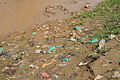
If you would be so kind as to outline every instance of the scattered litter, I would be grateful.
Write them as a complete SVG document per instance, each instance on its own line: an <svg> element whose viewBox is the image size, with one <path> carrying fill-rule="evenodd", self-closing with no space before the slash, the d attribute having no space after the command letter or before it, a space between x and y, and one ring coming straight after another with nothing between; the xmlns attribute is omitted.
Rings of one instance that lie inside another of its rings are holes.
<svg viewBox="0 0 120 80"><path fill-rule="evenodd" d="M51 76L47 73L40 73L40 75L44 78L49 78Z"/></svg>
<svg viewBox="0 0 120 80"><path fill-rule="evenodd" d="M84 27L77 26L72 29L80 30L78 29L84 29Z"/></svg>
<svg viewBox="0 0 120 80"><path fill-rule="evenodd" d="M78 76L78 74L76 73L74 73L70 75L69 78L74 78Z"/></svg>
<svg viewBox="0 0 120 80"><path fill-rule="evenodd" d="M93 43L98 42L98 39L95 38L91 40L90 39L89 43Z"/></svg>
<svg viewBox="0 0 120 80"><path fill-rule="evenodd" d="M41 47L38 45L34 47L39 48Z"/></svg>
<svg viewBox="0 0 120 80"><path fill-rule="evenodd" d="M120 73L117 71L115 71L113 76L111 77L115 78L119 78L120 77Z"/></svg>
<svg viewBox="0 0 120 80"><path fill-rule="evenodd" d="M71 41L76 41L76 39L72 38L68 39Z"/></svg>
<svg viewBox="0 0 120 80"><path fill-rule="evenodd" d="M0 48L0 52L3 52L5 50L2 48Z"/></svg>
<svg viewBox="0 0 120 80"><path fill-rule="evenodd" d="M57 45L55 46L54 46L50 48L49 47L48 53L49 53L59 47L64 47L61 45Z"/></svg>
<svg viewBox="0 0 120 80"><path fill-rule="evenodd" d="M34 68L39 69L39 67L32 64L28 66L30 67L28 68Z"/></svg>
<svg viewBox="0 0 120 80"><path fill-rule="evenodd" d="M66 56L62 56L58 57L58 60L62 61L65 57Z"/></svg>
<svg viewBox="0 0 120 80"><path fill-rule="evenodd" d="M92 5L88 4L83 8L89 8L94 7Z"/></svg>
<svg viewBox="0 0 120 80"><path fill-rule="evenodd" d="M33 68L35 66L32 64L28 66L31 68Z"/></svg>
<svg viewBox="0 0 120 80"><path fill-rule="evenodd" d="M24 67L24 65L20 65L17 67L22 68Z"/></svg>
<svg viewBox="0 0 120 80"><path fill-rule="evenodd" d="M99 42L99 46L98 49L100 49L104 47L105 46L105 42L107 42L103 39Z"/></svg>
<svg viewBox="0 0 120 80"><path fill-rule="evenodd" d="M32 32L33 35L37 34L37 32Z"/></svg>
<svg viewBox="0 0 120 80"><path fill-rule="evenodd" d="M94 80L99 80L104 76L98 75L97 78L96 76Z"/></svg>
<svg viewBox="0 0 120 80"><path fill-rule="evenodd" d="M44 53L44 51L39 49L34 51L36 52L34 53Z"/></svg>
<svg viewBox="0 0 120 80"><path fill-rule="evenodd" d="M56 77L54 78L59 78L59 76L55 74L52 74L52 76Z"/></svg>
<svg viewBox="0 0 120 80"><path fill-rule="evenodd" d="M81 62L77 65L80 66L82 66L87 64L89 63L85 63Z"/></svg>
<svg viewBox="0 0 120 80"><path fill-rule="evenodd" d="M63 61L67 62L71 60L67 58L65 58L64 57Z"/></svg>
<svg viewBox="0 0 120 80"><path fill-rule="evenodd" d="M70 53L72 54L68 54L68 58L69 57L77 55L74 53Z"/></svg>

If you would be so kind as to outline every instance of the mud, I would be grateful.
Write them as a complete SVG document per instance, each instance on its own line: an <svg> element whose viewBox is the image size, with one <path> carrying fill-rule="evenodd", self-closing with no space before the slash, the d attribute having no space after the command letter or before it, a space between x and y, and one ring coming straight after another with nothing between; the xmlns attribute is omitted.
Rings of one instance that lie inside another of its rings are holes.
<svg viewBox="0 0 120 80"><path fill-rule="evenodd" d="M81 10L81 8L85 7L85 5L89 4L93 6L94 7L100 2L103 0L0 0L0 35L7 34L5 33L10 33L16 31L20 31L25 29L29 27L34 24L38 24L45 23L45 22L53 20L66 18Z"/></svg>

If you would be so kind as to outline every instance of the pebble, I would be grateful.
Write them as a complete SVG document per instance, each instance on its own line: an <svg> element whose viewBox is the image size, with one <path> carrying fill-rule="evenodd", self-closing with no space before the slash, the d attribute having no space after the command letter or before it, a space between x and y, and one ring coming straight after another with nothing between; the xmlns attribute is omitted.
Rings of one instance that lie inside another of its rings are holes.
<svg viewBox="0 0 120 80"><path fill-rule="evenodd" d="M97 78L96 76L94 80L99 80L104 76L98 75Z"/></svg>
<svg viewBox="0 0 120 80"><path fill-rule="evenodd" d="M115 71L113 76L111 77L115 78L119 78L120 77L120 73L117 71Z"/></svg>

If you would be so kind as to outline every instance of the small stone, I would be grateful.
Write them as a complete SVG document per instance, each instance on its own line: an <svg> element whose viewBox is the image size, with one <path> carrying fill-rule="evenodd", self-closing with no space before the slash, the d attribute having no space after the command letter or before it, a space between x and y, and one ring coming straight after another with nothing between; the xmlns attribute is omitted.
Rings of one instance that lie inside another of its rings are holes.
<svg viewBox="0 0 120 80"><path fill-rule="evenodd" d="M63 67L67 65L68 64L58 64L58 66Z"/></svg>
<svg viewBox="0 0 120 80"><path fill-rule="evenodd" d="M76 39L72 38L68 39L71 41L76 41Z"/></svg>
<svg viewBox="0 0 120 80"><path fill-rule="evenodd" d="M76 73L74 73L70 75L69 78L74 78L79 75Z"/></svg>
<svg viewBox="0 0 120 80"><path fill-rule="evenodd" d="M5 74L10 75L14 75L16 73L16 69L9 69L11 68L7 69L4 71Z"/></svg>
<svg viewBox="0 0 120 80"><path fill-rule="evenodd" d="M117 71L115 71L113 76L111 77L115 78L119 78L120 77L120 73Z"/></svg>
<svg viewBox="0 0 120 80"><path fill-rule="evenodd" d="M99 75L93 80L99 80L104 76Z"/></svg>
<svg viewBox="0 0 120 80"><path fill-rule="evenodd" d="M28 66L31 68L33 68L35 66L32 64Z"/></svg>
<svg viewBox="0 0 120 80"><path fill-rule="evenodd" d="M78 64L78 66L82 66L88 64L86 63L81 62Z"/></svg>
<svg viewBox="0 0 120 80"><path fill-rule="evenodd" d="M38 46L37 44L36 48L40 48L39 44Z"/></svg>
<svg viewBox="0 0 120 80"><path fill-rule="evenodd" d="M116 35L111 34L109 37L111 40L117 37L116 36Z"/></svg>
<svg viewBox="0 0 120 80"><path fill-rule="evenodd" d="M105 42L107 42L103 39L99 42L99 46L98 49L100 49L105 46Z"/></svg>
<svg viewBox="0 0 120 80"><path fill-rule="evenodd" d="M36 52L34 53L43 53L44 51L39 49L34 51Z"/></svg>

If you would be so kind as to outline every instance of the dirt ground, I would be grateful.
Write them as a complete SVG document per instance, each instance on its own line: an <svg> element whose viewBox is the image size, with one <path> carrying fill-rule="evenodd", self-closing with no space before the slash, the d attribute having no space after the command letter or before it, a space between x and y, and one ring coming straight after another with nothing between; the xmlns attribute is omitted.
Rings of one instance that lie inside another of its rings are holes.
<svg viewBox="0 0 120 80"><path fill-rule="evenodd" d="M11 34L6 37L0 41L1 43L1 47L5 49L5 52L0 54L0 62L1 60L0 67L0 79L3 80L69 80L95 80L95 78L99 75L103 76L101 80L120 80L117 78L112 78L116 70L116 72L120 72L120 67L119 62L120 56L120 47L119 42L115 39L113 39L107 42L105 46L110 50L101 57L95 61L94 60L94 59L89 58L88 55L90 55L94 53L94 52L91 47L93 46L90 44L82 44L78 42L70 41L69 40L70 34L73 29L73 27L69 27L68 22L63 20L62 21L60 20L61 21L49 22L45 23L47 24L39 25L33 27L28 31L17 33ZM48 52L49 48L58 45L62 45L62 47L57 48L49 53ZM45 78L40 75L40 73L46 73L50 75L50 77L49 78ZM78 66L81 62L85 62L88 61L89 63L88 65L82 66ZM80 33L79 31L75 30L76 33ZM83 31L84 36L87 33ZM37 53L36 50L42 50ZM58 75L56 76L52 76L53 74ZM89 29L89 26L85 28ZM120 40L120 36L116 36L119 38ZM37 30L37 33L34 32ZM67 60L64 59L66 58Z"/></svg>

